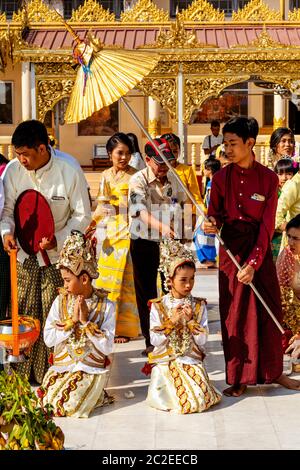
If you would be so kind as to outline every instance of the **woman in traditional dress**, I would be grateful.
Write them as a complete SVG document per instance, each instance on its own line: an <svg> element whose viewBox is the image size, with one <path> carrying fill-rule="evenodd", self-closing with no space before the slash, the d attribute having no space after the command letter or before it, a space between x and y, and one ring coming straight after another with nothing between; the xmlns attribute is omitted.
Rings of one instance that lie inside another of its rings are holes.
<svg viewBox="0 0 300 470"><path fill-rule="evenodd" d="M299 260L300 254L300 214L288 222L286 229L288 245L279 255L276 265L278 278L281 291L282 306L284 317L284 325L287 330L285 335L285 339L289 339L290 347L288 351L292 350L292 357L297 358L300 354L300 264ZM283 346L287 348L287 342Z"/></svg>
<svg viewBox="0 0 300 470"><path fill-rule="evenodd" d="M279 159L286 157L293 157L295 150L295 138L293 133L290 128L278 127L272 134L270 140L270 144L269 163L271 168L274 168Z"/></svg>
<svg viewBox="0 0 300 470"><path fill-rule="evenodd" d="M196 249L197 256L201 264L201 268L216 268L216 260L217 252L215 244L216 239L214 235L205 235L201 227L201 223L203 222L203 218L199 218L198 226L195 231L193 240L195 245ZM205 205L207 209L209 206L210 194L213 176L216 172L220 170L221 166L220 161L215 158L209 158L204 161L204 176L209 179L209 180L206 186L205 201Z"/></svg>
<svg viewBox="0 0 300 470"><path fill-rule="evenodd" d="M284 185L287 181L292 179L294 175L298 172L299 164L290 158L281 158L276 164L274 170L278 176L279 182L278 195L279 199ZM281 248L282 240L282 232L278 227L274 233L271 244L272 248L273 261L276 263L277 258Z"/></svg>
<svg viewBox="0 0 300 470"><path fill-rule="evenodd" d="M151 372L151 380L148 391L147 402L151 407L166 411L173 411L184 414L204 411L220 401L221 395L211 384L203 363L204 355L204 347L208 334L208 322L206 304L204 299L192 297L191 292L194 285L195 269L195 264L192 253L177 241L168 240L161 248L161 267L167 277L168 286L170 293L158 299L151 301L150 324L151 343L155 346L154 351L148 355L150 364L154 365Z"/></svg>
<svg viewBox="0 0 300 470"><path fill-rule="evenodd" d="M49 403L53 406L55 416L88 417L91 411L97 406L101 406L110 399L104 390L107 380L107 366L109 362L107 357L112 351L115 326L115 313L113 303L108 300L106 291L96 290L92 285L92 279L98 278L97 265L93 241L85 238L80 232L74 230L65 242L59 258L58 265L64 282L64 286L55 300L47 318L44 330L44 341L48 347L54 347L53 364L44 377L42 385L37 392L43 406Z"/></svg>
<svg viewBox="0 0 300 470"><path fill-rule="evenodd" d="M100 275L95 286L107 289L109 293L108 299L116 303L116 342L127 342L130 338L139 336L140 326L135 294L132 262L130 252L130 242L127 207L129 180L136 171L128 165L133 150L131 142L127 135L123 133L117 133L108 140L106 146L107 152L112 161L112 167L104 171L101 175L100 188L104 188L110 202L110 215L107 225L106 237L103 242L98 264ZM102 217L106 209L100 200L93 217L95 225Z"/></svg>

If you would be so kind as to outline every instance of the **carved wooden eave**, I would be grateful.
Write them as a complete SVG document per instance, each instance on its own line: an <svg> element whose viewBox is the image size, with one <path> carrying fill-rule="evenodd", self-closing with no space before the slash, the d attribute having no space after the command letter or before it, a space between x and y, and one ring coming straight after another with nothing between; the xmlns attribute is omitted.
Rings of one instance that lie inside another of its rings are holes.
<svg viewBox="0 0 300 470"><path fill-rule="evenodd" d="M110 13L110 11L105 9L95 0L85 0L84 4L77 9L73 11L70 21L72 23L76 22L77 23L91 23L89 22L99 23L114 22L116 19L114 13Z"/></svg>
<svg viewBox="0 0 300 470"><path fill-rule="evenodd" d="M252 0L245 5L243 9L238 9L238 11L232 13L232 22L254 22L277 21L281 21L281 15L280 11L271 9L270 7L261 0Z"/></svg>
<svg viewBox="0 0 300 470"><path fill-rule="evenodd" d="M141 22L156 23L163 23L169 21L169 15L167 11L160 9L150 0L139 0L131 9L121 13L121 23L137 23Z"/></svg>
<svg viewBox="0 0 300 470"><path fill-rule="evenodd" d="M215 8L206 0L194 0L192 4L185 10L178 14L180 21L201 22L208 22L206 23L215 22L225 22L225 15L224 11L219 11L221 10Z"/></svg>

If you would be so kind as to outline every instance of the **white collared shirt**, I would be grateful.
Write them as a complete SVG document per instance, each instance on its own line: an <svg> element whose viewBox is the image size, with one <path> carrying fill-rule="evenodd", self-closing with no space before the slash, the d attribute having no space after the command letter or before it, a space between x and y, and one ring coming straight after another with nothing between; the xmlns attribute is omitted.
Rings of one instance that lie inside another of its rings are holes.
<svg viewBox="0 0 300 470"><path fill-rule="evenodd" d="M179 233L175 238L182 238L181 233L181 227L183 215L183 211L182 206L187 198L183 190L179 185L174 175L169 171L165 182L161 183L154 173L149 165L146 168L134 174L129 181L129 204L130 230L131 238L141 238L154 241L159 241L161 237L158 231L150 226L147 227L140 219L139 215L142 210L146 210L150 214L167 225L172 223L174 230Z"/></svg>
<svg viewBox="0 0 300 470"><path fill-rule="evenodd" d="M5 198L4 207L0 227L2 239L8 233L13 234L15 230L14 213L15 203L20 194L29 189L33 189L41 193L46 199L50 206L53 215L55 227L55 235L57 242L57 248L47 251L51 264L56 262L65 240L70 233L72 229L79 230L83 232L90 222L91 218L90 204L87 189L87 183L82 171L78 171L78 168L65 159L53 157L53 152L51 148L51 157L47 164L35 171L30 171L22 166L17 158L10 162L5 171L3 177ZM22 264L28 256L20 247L17 257ZM38 253L37 258L40 266L44 266L45 264L40 253Z"/></svg>

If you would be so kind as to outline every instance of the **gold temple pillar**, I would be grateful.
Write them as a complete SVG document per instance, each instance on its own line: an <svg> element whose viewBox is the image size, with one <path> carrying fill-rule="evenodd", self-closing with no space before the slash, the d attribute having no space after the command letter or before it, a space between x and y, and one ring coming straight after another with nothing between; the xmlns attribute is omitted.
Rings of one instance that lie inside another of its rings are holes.
<svg viewBox="0 0 300 470"><path fill-rule="evenodd" d="M154 138L160 135L161 135L161 130L160 111L160 106L159 102L153 99L152 97L148 97L148 131L152 138Z"/></svg>
<svg viewBox="0 0 300 470"><path fill-rule="evenodd" d="M273 128L274 130L279 127L286 127L287 125L286 112L286 100L279 95L274 93L274 111L273 124Z"/></svg>
<svg viewBox="0 0 300 470"><path fill-rule="evenodd" d="M31 79L30 62L22 62L21 84L22 94L22 121L26 120L31 119Z"/></svg>

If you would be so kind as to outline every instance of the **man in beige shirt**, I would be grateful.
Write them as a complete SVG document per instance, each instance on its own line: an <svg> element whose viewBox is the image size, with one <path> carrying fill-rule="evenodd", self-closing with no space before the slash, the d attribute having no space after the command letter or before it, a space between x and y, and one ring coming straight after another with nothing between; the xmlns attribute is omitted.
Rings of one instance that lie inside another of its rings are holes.
<svg viewBox="0 0 300 470"><path fill-rule="evenodd" d="M83 231L91 220L90 207L87 189L87 185L83 172L70 161L59 158L54 158L48 144L48 137L46 127L39 121L33 120L21 123L16 129L12 137L12 141L17 158L10 163L6 169L3 178L5 194L5 202L0 227L4 248L9 253L12 248L18 247L18 294L19 314L32 316L40 319L42 328L57 293L57 288L63 284L60 274L56 267L59 253L66 238L73 230ZM45 238L41 240L40 247L47 252L51 265L47 267L40 253L29 256L20 246L14 235L15 229L14 211L16 202L21 193L32 188L45 197L51 209L55 226L55 233L51 240ZM35 344L29 359L26 364L21 366L21 372L25 373L40 384L48 366L48 353L41 337Z"/></svg>
<svg viewBox="0 0 300 470"><path fill-rule="evenodd" d="M163 238L183 238L182 233L183 205L186 200L185 194L172 173L168 172L168 168L152 145L149 141L145 147L147 167L132 176L129 183L129 214L131 218L130 230L131 238L131 245L130 250L133 263L134 278L137 302L139 313L142 333L146 342L146 348L141 354L146 355L153 350L150 340L150 321L148 304L149 300L157 297L157 277L159 262L159 241ZM155 139L156 143L169 161L176 159L171 151L169 144L165 139Z"/></svg>

